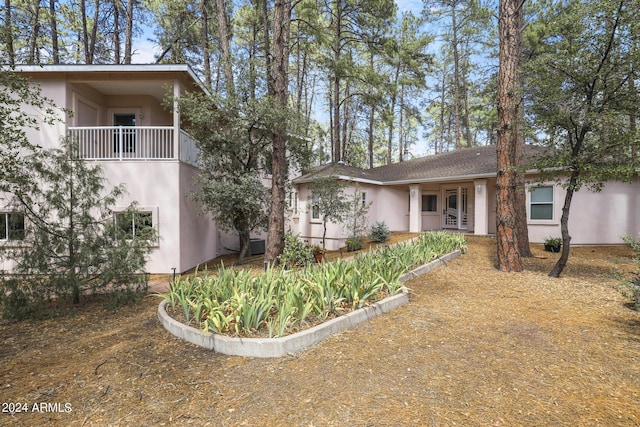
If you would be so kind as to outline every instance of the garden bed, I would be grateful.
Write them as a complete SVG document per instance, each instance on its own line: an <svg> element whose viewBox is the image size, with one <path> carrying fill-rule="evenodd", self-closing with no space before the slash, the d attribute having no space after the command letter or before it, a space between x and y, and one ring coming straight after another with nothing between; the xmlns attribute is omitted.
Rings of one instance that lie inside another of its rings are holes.
<svg viewBox="0 0 640 427"><path fill-rule="evenodd" d="M407 288L403 287L401 293L383 299L370 305L327 320L307 329L283 337L267 338L249 338L231 337L200 330L178 321L167 313L167 300L162 301L158 308L158 318L162 326L173 335L193 344L224 354L231 355L253 357L280 357L297 352L320 342L333 334L343 331L360 323L408 303L409 297ZM400 281L404 282L427 272L461 255L461 251L457 250L401 275Z"/></svg>

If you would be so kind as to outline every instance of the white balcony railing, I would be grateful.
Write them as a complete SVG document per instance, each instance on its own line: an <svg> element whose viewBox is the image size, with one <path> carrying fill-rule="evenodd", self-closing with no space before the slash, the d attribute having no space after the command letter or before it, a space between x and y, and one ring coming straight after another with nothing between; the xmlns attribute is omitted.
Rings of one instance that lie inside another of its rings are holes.
<svg viewBox="0 0 640 427"><path fill-rule="evenodd" d="M89 160L138 160L147 161L176 159L197 166L198 152L195 139L180 129L178 145L174 140L174 128L170 126L137 126L125 127L99 126L97 127L69 127L69 136L78 142L80 157Z"/></svg>

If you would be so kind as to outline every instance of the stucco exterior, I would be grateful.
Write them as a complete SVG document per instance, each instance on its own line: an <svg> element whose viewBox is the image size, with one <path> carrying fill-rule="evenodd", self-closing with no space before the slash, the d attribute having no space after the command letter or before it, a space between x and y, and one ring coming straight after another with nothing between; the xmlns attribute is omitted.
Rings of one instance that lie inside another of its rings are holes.
<svg viewBox="0 0 640 427"><path fill-rule="evenodd" d="M495 147L475 147L367 170L361 170L342 165L322 166L294 180L294 190L306 200L310 197L308 186L318 176L333 176L348 183L348 188L353 188L354 183L370 196L369 224L384 220L391 231L406 231L415 232L446 229L479 235L494 235L496 231L496 190ZM569 230L573 245L621 244L623 235L638 235L640 231L640 180L636 177L631 183L609 182L597 194L583 189L574 194L570 211ZM561 183L539 182L536 173L527 174L527 220L530 242L543 243L546 237L560 237L560 220L566 192ZM302 211L292 223L291 229L307 241L315 244L321 236L321 230L305 210L305 204L301 202ZM547 220L532 219L531 189L547 187L554 198L546 203L551 214ZM327 231L328 247L341 247L349 235L340 225L329 224Z"/></svg>
<svg viewBox="0 0 640 427"><path fill-rule="evenodd" d="M177 96L188 90L204 90L188 66L181 65L133 66L70 66L19 67L16 71L29 78L41 88L43 95L51 99L56 106L73 112L62 121L51 126L43 124L38 131L29 131L28 138L44 147L56 147L64 136L71 135L79 139L87 154L85 158L102 166L108 190L116 185L123 184L127 194L117 202L116 211L135 201L141 211L151 212L158 237L146 267L150 273L184 272L223 253L219 231L209 215L201 215L200 207L187 196L194 190L193 179L197 172L193 150L187 135L180 128L180 115L164 107L163 102L168 88L170 94ZM123 114L133 122L131 129L136 129L132 147L122 152L115 143L114 121L117 114ZM92 150L91 144L97 144L101 136L103 141L101 151Z"/></svg>

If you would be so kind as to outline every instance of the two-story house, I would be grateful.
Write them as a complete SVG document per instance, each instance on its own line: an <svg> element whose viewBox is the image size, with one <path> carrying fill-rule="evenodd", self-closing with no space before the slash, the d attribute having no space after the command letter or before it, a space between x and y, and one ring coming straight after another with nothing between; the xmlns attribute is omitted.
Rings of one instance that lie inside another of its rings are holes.
<svg viewBox="0 0 640 427"><path fill-rule="evenodd" d="M182 272L224 253L224 237L208 215L201 215L201 208L187 195L195 190L192 181L198 170L196 165L198 153L195 142L181 127L181 118L177 109L167 108L163 105L167 95L178 97L187 91L207 91L193 72L187 65L47 65L43 66L18 66L15 71L40 86L43 95L53 100L56 106L73 112L54 125L41 124L40 130L29 132L29 138L44 147L55 147L65 135L78 140L81 158L101 164L107 182L112 185L124 184L127 193L116 210L123 209L135 200L141 213L133 219L132 230L142 230L149 226L155 227L159 237L147 265L147 271L157 273Z"/></svg>

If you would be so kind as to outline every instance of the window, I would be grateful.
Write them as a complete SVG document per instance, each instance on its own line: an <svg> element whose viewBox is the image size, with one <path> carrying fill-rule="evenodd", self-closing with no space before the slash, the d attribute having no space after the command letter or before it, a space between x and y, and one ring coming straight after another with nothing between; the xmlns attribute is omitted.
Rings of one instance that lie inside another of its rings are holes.
<svg viewBox="0 0 640 427"><path fill-rule="evenodd" d="M312 213L311 217L314 221L320 219L320 217L319 196L317 194L313 194L312 196L312 200L311 213Z"/></svg>
<svg viewBox="0 0 640 427"><path fill-rule="evenodd" d="M530 220L553 220L554 201L553 186L542 186L533 188L530 195Z"/></svg>
<svg viewBox="0 0 640 427"><path fill-rule="evenodd" d="M24 214L20 213L0 213L0 240L24 240L25 236L25 221Z"/></svg>
<svg viewBox="0 0 640 427"><path fill-rule="evenodd" d="M361 196L362 206L364 209L366 206L366 192L361 192Z"/></svg>
<svg viewBox="0 0 640 427"><path fill-rule="evenodd" d="M423 194L422 197L422 212L427 212L436 213L438 212L437 205L437 195L433 194Z"/></svg>
<svg viewBox="0 0 640 427"><path fill-rule="evenodd" d="M288 195L287 206L289 210L291 210L294 215L298 215L298 193L294 191L292 191L288 193Z"/></svg>
<svg viewBox="0 0 640 427"><path fill-rule="evenodd" d="M149 211L141 211L133 213L125 212L119 212L115 214L116 227L128 238L136 237L149 239L153 237L154 233L153 228L153 214Z"/></svg>

